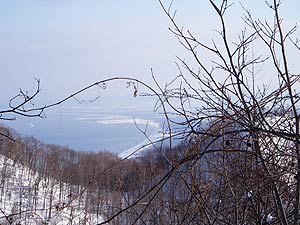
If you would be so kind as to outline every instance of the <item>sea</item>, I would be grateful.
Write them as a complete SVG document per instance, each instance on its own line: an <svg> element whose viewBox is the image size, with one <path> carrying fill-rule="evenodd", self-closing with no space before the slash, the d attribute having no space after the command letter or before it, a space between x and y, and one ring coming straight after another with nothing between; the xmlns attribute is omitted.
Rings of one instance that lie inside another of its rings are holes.
<svg viewBox="0 0 300 225"><path fill-rule="evenodd" d="M73 105L65 105L54 107L45 111L44 118L38 118L18 117L13 121L0 121L1 122L17 131L21 136L32 136L47 144L55 144L68 147L75 150L84 151L108 151L119 154L123 152L133 151L143 146L151 141L156 141L162 137L165 124L165 117L163 113L160 113L151 107L142 107L139 105L129 106L111 107L102 105L77 104Z"/></svg>

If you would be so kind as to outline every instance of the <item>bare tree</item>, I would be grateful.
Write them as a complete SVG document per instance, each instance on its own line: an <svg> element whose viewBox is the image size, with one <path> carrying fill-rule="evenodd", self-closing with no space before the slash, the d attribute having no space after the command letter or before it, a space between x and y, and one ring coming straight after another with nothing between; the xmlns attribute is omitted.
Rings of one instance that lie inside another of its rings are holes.
<svg viewBox="0 0 300 225"><path fill-rule="evenodd" d="M181 150L181 154L173 158L158 149L169 165L167 173L156 182L152 183L142 195L114 216L107 219L103 224L107 223L131 208L139 206L139 203L147 201L132 224L145 221L151 217L146 215L154 204L158 213L165 216L176 224L299 224L300 180L299 117L299 74L294 73L289 67L288 51L293 47L299 51L298 41L292 37L297 29L296 25L288 30L280 15L281 0L266 1L266 6L273 14L273 19L254 19L251 12L243 7L245 28L232 40L224 16L230 12L231 3L226 0L218 1L208 0L219 20L221 28L218 32L218 37L212 40L211 44L207 44L190 31L181 27L176 19L176 10L172 9L174 1L165 5L163 1L159 1L162 8L172 24L171 32L177 37L183 47L190 53L194 60L190 62L178 57L178 76L163 88L158 84L160 102L169 124L174 123L183 128L176 133L184 134L188 145ZM270 66L267 74L277 81L271 85L257 83L257 75L255 69L264 65ZM163 196L162 204L169 209L169 213L163 211L155 200L166 190L173 194L169 201ZM171 120L169 116L174 114L181 118L178 122ZM262 51L258 54L251 51L256 45ZM206 56L211 56L211 60L205 60ZM168 125L169 132L174 134ZM187 193L179 192L186 189ZM180 205L179 198L183 198ZM171 183L175 189L171 189Z"/></svg>

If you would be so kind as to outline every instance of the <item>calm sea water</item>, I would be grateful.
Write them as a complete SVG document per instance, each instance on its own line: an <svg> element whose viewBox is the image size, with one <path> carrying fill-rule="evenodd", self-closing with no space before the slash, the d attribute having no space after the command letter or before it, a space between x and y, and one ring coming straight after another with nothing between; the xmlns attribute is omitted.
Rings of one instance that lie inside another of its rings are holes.
<svg viewBox="0 0 300 225"><path fill-rule="evenodd" d="M147 138L137 127L146 132L148 136L157 134L160 130L164 119L163 115L156 114L151 110L138 110L135 108L130 108L119 110L106 110L102 107L75 106L77 107L57 107L46 112L47 119L35 118L19 118L15 121L4 123L18 132L23 136L33 136L45 143L50 144L56 144L66 146L76 150L91 151L107 150L112 152L119 153L131 148L141 143Z"/></svg>

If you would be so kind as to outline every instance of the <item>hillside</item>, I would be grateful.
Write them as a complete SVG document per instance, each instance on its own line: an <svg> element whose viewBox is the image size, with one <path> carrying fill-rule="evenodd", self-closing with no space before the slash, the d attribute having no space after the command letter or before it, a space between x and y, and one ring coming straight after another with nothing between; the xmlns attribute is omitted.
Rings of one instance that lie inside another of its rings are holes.
<svg viewBox="0 0 300 225"><path fill-rule="evenodd" d="M0 136L0 173L1 177L0 204L0 224L50 224L64 225L97 224L108 219L132 203L164 175L167 170L166 163L157 154L147 153L146 157L134 158L130 160L122 159L107 151L91 152L85 152L75 151L63 146L45 144L32 137L23 137L8 127L0 126L0 132L11 138ZM130 224L145 207L141 205L134 208L114 219L111 224ZM151 173L151 179L149 179L149 169Z"/></svg>
<svg viewBox="0 0 300 225"><path fill-rule="evenodd" d="M4 156L0 155L1 190L0 199L1 214L0 219L0 224L24 224L28 225L33 224L55 224L59 225L74 224L95 224L102 221L102 219L100 215L91 214L85 204L86 198L86 194L84 194L79 198L70 192L73 188L78 192L83 187L77 186L71 187L68 185L51 178L42 177L37 173L22 165Z"/></svg>

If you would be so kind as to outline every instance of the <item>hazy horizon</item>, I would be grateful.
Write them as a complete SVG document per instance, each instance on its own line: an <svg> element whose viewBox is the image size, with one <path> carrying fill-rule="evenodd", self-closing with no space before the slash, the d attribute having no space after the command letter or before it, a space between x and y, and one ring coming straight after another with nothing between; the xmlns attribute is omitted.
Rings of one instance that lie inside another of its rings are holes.
<svg viewBox="0 0 300 225"><path fill-rule="evenodd" d="M146 104L142 108L136 99L132 99L133 103L129 104L128 102L124 105L114 106L104 102L97 103L70 105L66 104L46 110L45 114L46 118L18 118L14 121L0 121L0 122L16 130L22 136L32 136L46 144L55 144L68 147L80 151L101 151L105 150L117 153L125 151L141 143L147 138L138 128L144 130L147 125L147 136L155 135L162 130L161 124L164 119L163 115L159 114L151 109L151 101L148 102L148 111ZM145 99L142 102L145 103Z"/></svg>
<svg viewBox="0 0 300 225"><path fill-rule="evenodd" d="M144 81L151 86L155 86L152 77L151 68L161 88L180 73L175 64L178 56L194 65L191 56L168 29L172 25L164 13L158 1L146 0L102 1L92 0L87 2L80 0L42 1L30 0L22 2L13 0L0 2L1 13L0 18L0 72L2 80L0 105L1 109L7 109L9 100L19 93L19 88L32 94L36 89L35 77L41 80L41 91L33 102L37 106L42 106L56 102L93 83L104 79L119 76L136 78ZM122 109L129 118L135 118L135 110L143 112L151 112L155 102L145 104L144 98L133 98L134 88L126 88L126 81L115 81L107 84L106 91L99 88L94 88L77 97L78 101L94 99L100 97L94 104L98 107L98 114L122 116ZM187 2L178 0L174 2L173 10L177 10L177 17L178 25L184 26L186 30L190 30L205 43L212 44L212 38L220 38L216 30L220 28L218 16L208 1ZM85 123L69 123L68 117L60 118L63 114L58 113L54 121L24 118L20 117L15 121L4 123L21 131L29 131L38 128L36 124L48 123L37 135L56 133L63 122L70 135L75 129L83 130ZM234 4L225 16L227 22L228 34L231 40L237 40L240 31L243 27L243 12L241 4ZM286 27L292 27L299 19L298 9L300 5L299 1L294 0L289 4L282 3L281 11L284 18L287 14L290 20L282 20ZM272 11L266 6L264 1L246 0L241 3L247 9L252 9L253 16L263 20L271 15ZM274 80L270 80L268 67L257 69L258 84L274 84ZM65 104L54 109L63 111L64 107L85 107L72 99ZM288 64L292 69L298 64L297 57L292 57ZM106 126L110 129L115 125L94 123L92 127ZM89 135L82 134L87 139L98 135L86 131ZM139 85L138 94L149 91ZM68 135L74 142L78 141L78 136ZM205 61L208 57L199 52L199 56ZM67 142L62 138L61 144L73 146ZM123 121L117 126L124 127L128 125ZM49 136L41 138L49 141ZM132 139L132 143L141 141ZM67 128L68 123L73 129ZM50 125L57 127L49 129ZM256 53L255 46L253 50Z"/></svg>
<svg viewBox="0 0 300 225"><path fill-rule="evenodd" d="M178 73L175 63L177 55L193 63L190 56L168 29L171 25L169 20L163 11L158 1L147 0L143 1L132 0L118 1L102 1L92 0L87 2L80 0L42 1L30 0L22 2L13 0L0 2L1 13L0 18L0 72L3 84L0 91L1 103L6 103L9 98L18 93L19 88L33 92L36 84L34 78L39 78L41 82L41 92L39 96L39 103L52 102L68 95L90 84L100 80L116 76L122 76L138 78L150 84L154 83L152 79L150 69L153 68L155 77L162 86L167 82L173 79ZM177 10L177 20L180 25L191 31L205 42L209 43L219 35L215 30L219 28L219 19L208 1L188 2L178 0L174 2L173 10ZM228 22L229 35L237 39L243 23L242 17L243 13L241 4L234 4L230 9L230 14L225 15ZM272 14L263 1L246 0L242 2L244 7L251 9L254 17L260 16L262 20ZM289 26L294 25L299 19L298 9L299 1L294 0L289 4L282 4L281 10L283 16L288 15L290 20L283 20ZM108 94L121 96L125 93L119 87L109 89ZM267 80L267 76L263 76L263 80ZM295 62L289 62L291 66Z"/></svg>

